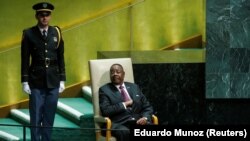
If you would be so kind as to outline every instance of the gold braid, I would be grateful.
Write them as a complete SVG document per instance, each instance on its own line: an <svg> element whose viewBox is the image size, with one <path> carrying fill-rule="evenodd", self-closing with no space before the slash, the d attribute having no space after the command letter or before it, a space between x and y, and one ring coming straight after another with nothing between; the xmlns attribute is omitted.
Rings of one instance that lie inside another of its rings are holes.
<svg viewBox="0 0 250 141"><path fill-rule="evenodd" d="M57 30L58 36L58 38L57 49L59 46L61 38L61 34L59 29L56 25L55 28Z"/></svg>

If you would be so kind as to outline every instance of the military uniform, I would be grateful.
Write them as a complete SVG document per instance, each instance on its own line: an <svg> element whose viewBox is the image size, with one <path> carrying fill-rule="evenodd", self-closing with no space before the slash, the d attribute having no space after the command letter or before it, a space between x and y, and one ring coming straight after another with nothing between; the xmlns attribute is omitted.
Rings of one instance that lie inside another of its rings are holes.
<svg viewBox="0 0 250 141"><path fill-rule="evenodd" d="M33 6L33 9L36 10L36 17L38 21L37 25L30 28L24 30L21 45L21 81L23 85L23 89L29 96L29 108L31 131L31 141L51 141L51 135L55 117L59 95L64 89L64 81L66 81L65 71L64 52L64 44L59 27L49 26L50 15L52 10L55 9L53 5L47 2L41 2Z"/></svg>
<svg viewBox="0 0 250 141"><path fill-rule="evenodd" d="M60 30L55 29L57 28L49 25L47 36L44 40L38 27L35 26L23 31L23 37L21 47L21 60L22 58L21 67L22 67L21 72L21 82L29 82L30 88L55 88L59 87L59 82L66 80L65 72L64 53L64 43L60 34Z"/></svg>

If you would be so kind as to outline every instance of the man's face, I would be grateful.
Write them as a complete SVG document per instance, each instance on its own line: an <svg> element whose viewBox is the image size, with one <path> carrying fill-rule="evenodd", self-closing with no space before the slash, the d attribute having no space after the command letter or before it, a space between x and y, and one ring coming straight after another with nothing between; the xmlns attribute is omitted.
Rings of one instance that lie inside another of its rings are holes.
<svg viewBox="0 0 250 141"><path fill-rule="evenodd" d="M51 13L49 12L39 12L36 16L36 18L38 21L39 26L44 27L48 26L49 24L49 22L51 18Z"/></svg>
<svg viewBox="0 0 250 141"><path fill-rule="evenodd" d="M123 83L124 79L125 73L123 69L123 68L118 65L113 65L112 67L111 65L110 72L110 79L113 84L118 85Z"/></svg>

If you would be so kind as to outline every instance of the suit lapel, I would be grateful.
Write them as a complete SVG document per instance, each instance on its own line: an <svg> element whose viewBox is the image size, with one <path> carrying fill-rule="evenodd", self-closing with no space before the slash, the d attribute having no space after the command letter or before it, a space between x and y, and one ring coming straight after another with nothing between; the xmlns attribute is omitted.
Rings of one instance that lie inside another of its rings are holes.
<svg viewBox="0 0 250 141"><path fill-rule="evenodd" d="M112 93L114 97L116 97L118 99L122 100L122 97L120 91L111 83L110 82L110 87L113 93Z"/></svg>
<svg viewBox="0 0 250 141"><path fill-rule="evenodd" d="M38 26L35 26L33 29L33 31L34 35L40 39L44 40L43 39L42 34L39 29Z"/></svg>
<svg viewBox="0 0 250 141"><path fill-rule="evenodd" d="M132 93L134 93L131 87L128 83L124 83L126 87L128 93L132 100L133 98L134 100L134 94Z"/></svg>
<svg viewBox="0 0 250 141"><path fill-rule="evenodd" d="M54 36L53 33L52 28L53 27L49 26L47 36L47 42L48 40L48 39L52 39L54 38L50 38Z"/></svg>

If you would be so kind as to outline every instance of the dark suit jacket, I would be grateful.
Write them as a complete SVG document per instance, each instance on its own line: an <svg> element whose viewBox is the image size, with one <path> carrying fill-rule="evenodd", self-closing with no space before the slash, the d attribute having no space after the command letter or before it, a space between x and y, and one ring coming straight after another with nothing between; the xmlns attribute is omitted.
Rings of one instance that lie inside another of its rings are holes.
<svg viewBox="0 0 250 141"><path fill-rule="evenodd" d="M133 101L133 104L131 108L129 108L125 109L124 105L121 103L123 102L122 97L118 89L111 83L109 83L99 88L99 103L102 115L110 118L112 122L122 124L126 122L132 118L138 119L141 117L147 117L151 122L151 116L153 113L153 109L149 102L143 94L137 85L133 83L125 82L125 85L128 92Z"/></svg>
<svg viewBox="0 0 250 141"><path fill-rule="evenodd" d="M61 37L60 39L57 31L54 26L49 26L46 40L42 38L42 34L37 26L35 26L30 28L23 31L23 36L21 44L21 82L29 82L30 88L54 88L59 87L59 83L66 80L65 72L64 55L64 43ZM46 67L45 62L46 58L50 59L48 67ZM57 45L59 41L59 47Z"/></svg>

